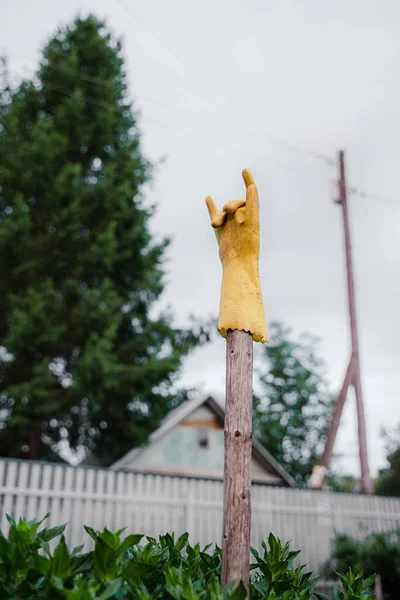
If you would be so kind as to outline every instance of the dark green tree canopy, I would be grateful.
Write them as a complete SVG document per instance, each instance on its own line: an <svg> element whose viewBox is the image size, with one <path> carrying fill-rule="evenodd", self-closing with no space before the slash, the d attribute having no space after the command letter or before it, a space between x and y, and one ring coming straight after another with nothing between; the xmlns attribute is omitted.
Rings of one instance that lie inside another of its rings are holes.
<svg viewBox="0 0 400 600"><path fill-rule="evenodd" d="M392 431L383 431L383 436L386 441L387 460L388 466L381 470L375 484L375 490L377 494L387 495L400 496L400 424Z"/></svg>
<svg viewBox="0 0 400 600"><path fill-rule="evenodd" d="M169 313L155 318L152 308L164 289L162 258L168 241L155 243L148 229L152 211L139 195L142 184L149 180L151 167L142 155L134 111L127 100L121 48L102 22L91 16L59 30L45 47L35 81L23 81L16 90L4 85L0 100L0 455L13 457L56 458L66 443L74 450L82 447L108 462L144 441L170 408L185 397L185 392L173 393L171 387L184 355L206 335L201 325L187 330L174 328Z"/></svg>
<svg viewBox="0 0 400 600"><path fill-rule="evenodd" d="M326 433L329 425L332 412L332 399L325 380L325 364L316 354L316 340L310 336L303 335L296 341L290 329L279 323L273 323L270 329L270 343L263 348L261 357L257 370L257 384L253 404L253 420L254 434L270 452L288 471L300 485L305 484L323 451Z"/></svg>

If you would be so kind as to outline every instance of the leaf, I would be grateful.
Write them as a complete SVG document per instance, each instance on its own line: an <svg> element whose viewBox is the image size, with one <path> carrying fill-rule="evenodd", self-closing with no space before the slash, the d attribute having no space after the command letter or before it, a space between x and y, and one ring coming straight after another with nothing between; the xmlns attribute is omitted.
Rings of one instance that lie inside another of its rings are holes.
<svg viewBox="0 0 400 600"><path fill-rule="evenodd" d="M3 560L8 556L9 551L11 547L11 544L9 540L5 537L1 531L0 532L0 554Z"/></svg>
<svg viewBox="0 0 400 600"><path fill-rule="evenodd" d="M69 570L71 565L71 560L65 540L65 536L62 536L60 541L54 552L51 571L53 576L59 577L61 579L69 574Z"/></svg>
<svg viewBox="0 0 400 600"><path fill-rule="evenodd" d="M156 545L157 543L156 539L152 537L148 536L146 536L146 538L150 544L151 543L152 545Z"/></svg>
<svg viewBox="0 0 400 600"><path fill-rule="evenodd" d="M344 586L347 586L347 581L346 577L342 576L339 572L335 571L335 574L339 579Z"/></svg>
<svg viewBox="0 0 400 600"><path fill-rule="evenodd" d="M318 592L315 591L314 594L316 596L317 600L331 600L331 598L326 595L326 594Z"/></svg>
<svg viewBox="0 0 400 600"><path fill-rule="evenodd" d="M11 526L17 527L16 523L13 517L12 517L8 514L6 514L6 518L8 522L9 522Z"/></svg>
<svg viewBox="0 0 400 600"><path fill-rule="evenodd" d="M40 541L40 545L41 547L46 553L50 558L51 555L51 551L49 543L44 541Z"/></svg>
<svg viewBox="0 0 400 600"><path fill-rule="evenodd" d="M98 597L98 600L107 600L114 597L120 589L121 587L121 582L122 584L121 578L117 578L107 586L103 593Z"/></svg>
<svg viewBox="0 0 400 600"><path fill-rule="evenodd" d="M375 582L376 577L376 573L374 573L365 580L364 580L363 584L364 586L364 590L368 590L371 586L372 587Z"/></svg>
<svg viewBox="0 0 400 600"><path fill-rule="evenodd" d="M62 524L64 525L57 526L49 529L45 529L38 534L38 535L43 541L48 542L56 537L60 536L64 531L66 527L67 524Z"/></svg>
<svg viewBox="0 0 400 600"><path fill-rule="evenodd" d="M111 548L116 551L119 545L120 532L118 531L114 533L110 532L106 527L103 531L98 533L98 539L100 539Z"/></svg>
<svg viewBox="0 0 400 600"><path fill-rule="evenodd" d="M47 578L49 575L51 568L51 560L48 558L39 554L36 554L34 558L35 566L35 567L43 576Z"/></svg>
<svg viewBox="0 0 400 600"><path fill-rule="evenodd" d="M244 586L243 582L240 582L239 584L234 590L230 596L230 600L246 600L247 595L247 591L245 586Z"/></svg>
<svg viewBox="0 0 400 600"><path fill-rule="evenodd" d="M253 556L257 559L259 558L259 553L255 548L251 547L250 546L250 551Z"/></svg>
<svg viewBox="0 0 400 600"><path fill-rule="evenodd" d="M336 588L335 586L334 591L335 600L346 600L344 594L342 590L340 590L337 586Z"/></svg>
<svg viewBox="0 0 400 600"><path fill-rule="evenodd" d="M87 571L93 567L93 554L94 553L90 552L85 554L71 555L71 573L75 574L82 573Z"/></svg>
<svg viewBox="0 0 400 600"><path fill-rule="evenodd" d="M51 579L51 582L53 586L54 587L58 590L62 592L65 590L63 582L61 578L54 575Z"/></svg>
<svg viewBox="0 0 400 600"><path fill-rule="evenodd" d="M49 512L45 514L45 516L39 521L37 521L33 520L28 522L28 526L31 527L35 532L39 526L48 518L51 516L51 513Z"/></svg>
<svg viewBox="0 0 400 600"><path fill-rule="evenodd" d="M121 577L125 580L136 583L146 579L152 575L155 571L154 565L134 561L130 561L126 566L122 572Z"/></svg>
<svg viewBox="0 0 400 600"><path fill-rule="evenodd" d="M274 587L274 591L278 592L280 594L287 591L293 591L294 586L292 580L288 579L288 580L279 581L275 581L273 585Z"/></svg>
<svg viewBox="0 0 400 600"><path fill-rule="evenodd" d="M210 600L224 600L224 592L219 581L217 577L213 577L209 586L209 590L208 591Z"/></svg>
<svg viewBox="0 0 400 600"><path fill-rule="evenodd" d="M135 545L139 544L139 543L143 537L143 534L131 534L126 537L123 541L119 547L117 551L117 555L119 555L127 549Z"/></svg>
<svg viewBox="0 0 400 600"><path fill-rule="evenodd" d="M353 584L355 580L354 575L350 566L349 568L345 578L346 582L350 584L351 585Z"/></svg>
<svg viewBox="0 0 400 600"><path fill-rule="evenodd" d="M117 573L117 564L115 550L107 544L103 539L99 537L96 542L95 548L93 554L93 565L99 577L103 581L109 581L115 578Z"/></svg>
<svg viewBox="0 0 400 600"><path fill-rule="evenodd" d="M74 547L70 555L72 556L70 557L74 557L80 553L84 547L84 544L82 544L82 545Z"/></svg>
<svg viewBox="0 0 400 600"><path fill-rule="evenodd" d="M94 541L97 541L98 535L96 531L92 528L86 525L84 525L84 528L85 530L90 536Z"/></svg>
<svg viewBox="0 0 400 600"><path fill-rule="evenodd" d="M175 546L178 551L181 551L187 543L188 542L189 534L186 532L180 536L176 542ZM212 545L213 544L209 544L203 551L206 552Z"/></svg>

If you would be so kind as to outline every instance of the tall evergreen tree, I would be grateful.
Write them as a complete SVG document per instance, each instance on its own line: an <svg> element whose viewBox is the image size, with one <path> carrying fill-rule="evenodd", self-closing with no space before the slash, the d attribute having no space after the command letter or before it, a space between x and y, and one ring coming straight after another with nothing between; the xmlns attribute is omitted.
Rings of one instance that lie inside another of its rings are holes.
<svg viewBox="0 0 400 600"><path fill-rule="evenodd" d="M0 100L0 456L56 459L66 444L73 450L85 448L107 463L132 447L143 443L171 407L185 396L184 390L174 395L171 387L184 355L207 335L200 325L188 330L174 328L169 314L152 319L150 310L164 289L162 258L168 241L154 243L148 227L152 211L142 200L139 189L149 178L151 167L143 157L133 108L126 98L126 85L120 45L93 15L60 29L44 49L35 81L24 81L15 89L4 86Z"/></svg>
<svg viewBox="0 0 400 600"><path fill-rule="evenodd" d="M311 473L312 469L322 454L327 431L331 419L333 404L324 376L325 367L323 362L316 354L316 340L308 336L303 336L298 340L293 339L292 331L279 323L274 323L270 329L270 343L264 347L262 357L256 371L258 375L258 389L253 402L253 418L254 434L280 463L284 466L300 485L304 485Z"/></svg>

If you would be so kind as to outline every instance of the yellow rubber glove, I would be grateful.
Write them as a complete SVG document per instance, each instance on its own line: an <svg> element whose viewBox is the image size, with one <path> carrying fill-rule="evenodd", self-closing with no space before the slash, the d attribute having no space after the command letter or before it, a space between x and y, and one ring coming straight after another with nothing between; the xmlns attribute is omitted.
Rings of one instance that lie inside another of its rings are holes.
<svg viewBox="0 0 400 600"><path fill-rule="evenodd" d="M246 188L246 200L231 201L224 206L222 210L218 210L212 197L208 196L206 202L211 220L211 224L215 231L219 247L219 253L223 269L223 273L218 328L222 336L226 338L228 330L242 330L251 332L255 342L268 342L267 329L262 297L259 267L260 230L259 225L259 204L258 193L252 175L247 168L242 173Z"/></svg>

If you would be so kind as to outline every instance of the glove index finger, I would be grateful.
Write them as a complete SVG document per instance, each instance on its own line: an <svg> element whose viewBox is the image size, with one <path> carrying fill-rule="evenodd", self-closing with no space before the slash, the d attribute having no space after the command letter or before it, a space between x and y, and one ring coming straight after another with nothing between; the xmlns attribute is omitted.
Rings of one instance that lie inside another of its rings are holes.
<svg viewBox="0 0 400 600"><path fill-rule="evenodd" d="M227 215L224 211L218 210L212 197L207 195L206 202L211 221L212 228L217 228L221 227Z"/></svg>

